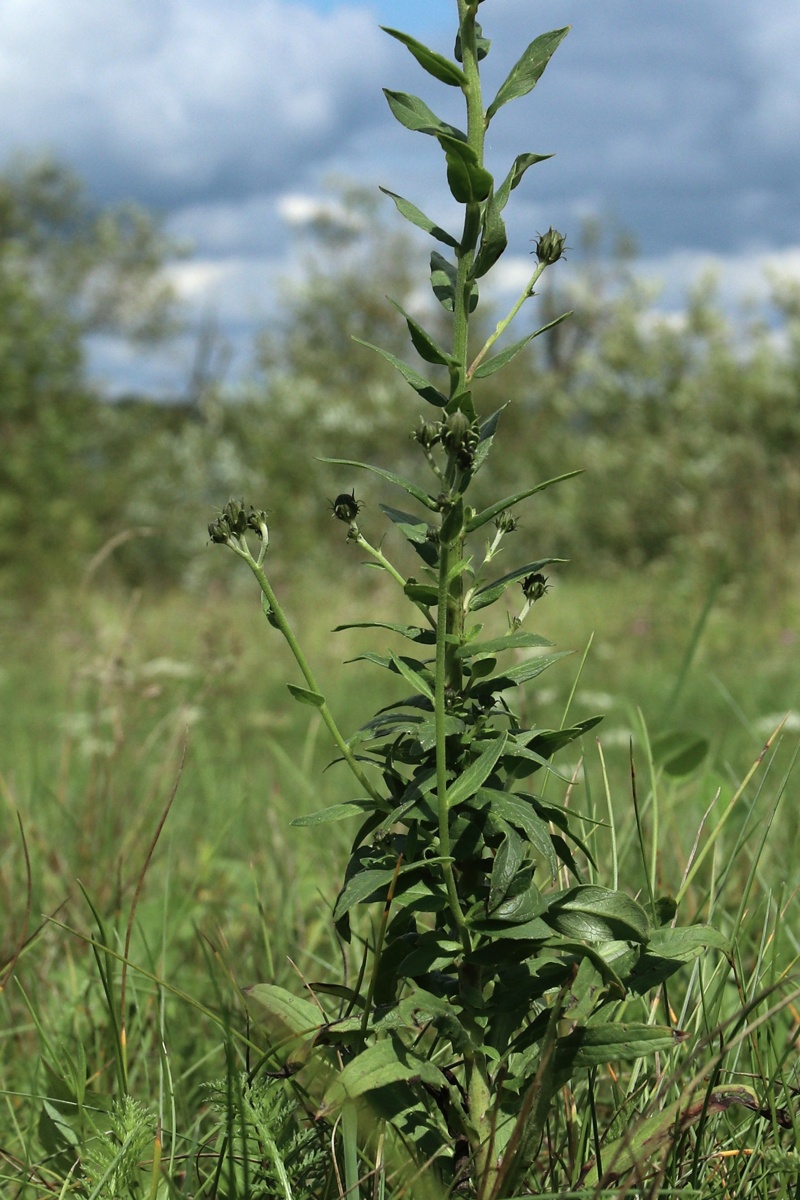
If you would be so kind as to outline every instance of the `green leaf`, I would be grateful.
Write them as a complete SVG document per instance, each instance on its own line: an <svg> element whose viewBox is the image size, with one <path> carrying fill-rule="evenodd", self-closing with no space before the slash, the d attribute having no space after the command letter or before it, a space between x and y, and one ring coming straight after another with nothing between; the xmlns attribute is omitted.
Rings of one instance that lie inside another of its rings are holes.
<svg viewBox="0 0 800 1200"><path fill-rule="evenodd" d="M354 622L337 625L332 632L336 632L364 628L377 628L390 630L412 641L424 644L435 644L435 630L427 628L382 621L365 621L363 622ZM385 506L379 506L385 510Z"/></svg>
<svg viewBox="0 0 800 1200"><path fill-rule="evenodd" d="M353 460L346 460L322 456L317 460L334 465L340 465L352 467L369 471L400 487L426 507L434 511L438 511L438 502L415 484L385 469ZM546 560L550 561L564 561L562 560Z"/></svg>
<svg viewBox="0 0 800 1200"><path fill-rule="evenodd" d="M440 81L451 86L462 87L467 86L467 79L463 71L448 59L430 49L408 35L392 28L380 26L385 32L406 46L417 61L426 71Z"/></svg>
<svg viewBox="0 0 800 1200"><path fill-rule="evenodd" d="M478 796L479 801L488 800L492 813L523 833L536 853L546 861L549 867L552 881L557 877L558 863L547 823L534 812L530 804L517 795L494 789L482 788Z"/></svg>
<svg viewBox="0 0 800 1200"><path fill-rule="evenodd" d="M455 127L440 120L419 97L404 93L383 89L386 99L395 118L406 128L438 137L443 136L462 141L466 144L466 135Z"/></svg>
<svg viewBox="0 0 800 1200"><path fill-rule="evenodd" d="M381 186L381 191L393 200L398 210L405 219L443 243L458 250L459 244L456 238L430 220L422 211L409 201Z"/></svg>
<svg viewBox="0 0 800 1200"><path fill-rule="evenodd" d="M457 280L457 268L440 254L434 250L431 255L430 267L431 273L431 286L434 294L446 311L453 312L455 304L455 288ZM477 287L473 285L470 291L469 300L469 313L473 312L477 306L479 299Z"/></svg>
<svg viewBox="0 0 800 1200"><path fill-rule="evenodd" d="M434 338L405 311L400 304L390 298L390 302L393 306L405 319L413 345L422 358L431 364L449 367L453 362L452 357L445 352L436 342Z"/></svg>
<svg viewBox="0 0 800 1200"><path fill-rule="evenodd" d="M706 924L679 928L668 927L655 929L651 934L647 945L644 949L628 982L628 986L638 993L645 993L658 986L683 966L697 958L709 949L715 949L725 954L730 954L730 943L721 933Z"/></svg>
<svg viewBox="0 0 800 1200"><path fill-rule="evenodd" d="M318 708L322 708L326 704L324 696L316 692L290 683L287 687L293 697L299 702L303 704Z"/></svg>
<svg viewBox="0 0 800 1200"><path fill-rule="evenodd" d="M486 112L486 123L488 124L501 106L514 99L524 96L534 88L545 69L552 55L571 28L568 26L542 35L532 42L512 69Z"/></svg>
<svg viewBox="0 0 800 1200"><path fill-rule="evenodd" d="M277 985L267 984L256 984L243 989L248 1008L254 1002L256 1014L260 1015L259 1010L264 1010L294 1035L305 1036L316 1033L324 1023L324 1019L318 1007L309 1001L298 997Z"/></svg>
<svg viewBox="0 0 800 1200"><path fill-rule="evenodd" d="M410 1082L418 1079L429 1086L438 1089L447 1087L446 1081L440 1070L432 1063L415 1055L396 1038L389 1037L377 1041L348 1063L342 1072L336 1076L326 1090L318 1116L333 1111L348 1099L354 1099L376 1089L401 1082Z"/></svg>
<svg viewBox="0 0 800 1200"><path fill-rule="evenodd" d="M447 790L447 798L448 808L453 808L473 796L493 771L505 748L508 735L504 732L494 738L486 749L456 780Z"/></svg>
<svg viewBox="0 0 800 1200"><path fill-rule="evenodd" d="M448 403L447 397L436 388L423 376L411 366L384 349L357 337L352 337L353 341L376 352L394 367L420 396L435 407L442 408Z"/></svg>
<svg viewBox="0 0 800 1200"><path fill-rule="evenodd" d="M671 1027L663 1027L639 1023L616 1023L579 1027L569 1034L558 1039L556 1051L556 1074L566 1082L577 1069L594 1067L614 1062L630 1061L660 1052L667 1052L685 1040L689 1034Z"/></svg>
<svg viewBox="0 0 800 1200"><path fill-rule="evenodd" d="M471 533L513 506L530 496L544 490L553 485L583 473L583 469L577 469L550 479L498 502L476 514L466 525L466 532Z"/></svg>
<svg viewBox="0 0 800 1200"><path fill-rule="evenodd" d="M543 155L531 153L527 153L517 156L508 174L495 195L495 202L501 212L507 203L511 191L518 186L528 168L537 163L552 158L552 154Z"/></svg>
<svg viewBox="0 0 800 1200"><path fill-rule="evenodd" d="M524 843L510 826L506 831L502 841L495 854L491 875L487 911L491 916L506 897L512 882L524 859Z"/></svg>
<svg viewBox="0 0 800 1200"><path fill-rule="evenodd" d="M399 674L420 694L433 701L434 696L433 689L421 672L416 670L410 665L409 661L399 657L390 651L390 660Z"/></svg>
<svg viewBox="0 0 800 1200"><path fill-rule="evenodd" d="M335 923L357 904L380 898L384 899L395 874L394 868L365 869L352 876L345 884L337 899L333 912L333 919Z"/></svg>
<svg viewBox="0 0 800 1200"><path fill-rule="evenodd" d="M553 643L539 635L520 632L481 642L469 642L459 647L456 652L457 657L464 660L475 661L506 650L537 647L550 647Z"/></svg>
<svg viewBox="0 0 800 1200"><path fill-rule="evenodd" d="M415 603L429 608L438 606L438 589L430 585L418 583L414 578L407 580L404 591L407 597Z"/></svg>
<svg viewBox="0 0 800 1200"><path fill-rule="evenodd" d="M451 193L458 203L467 204L481 202L487 199L493 186L493 177L479 162L476 151L467 143L458 137L453 137L443 133L437 133L437 139L444 150L447 162L447 178Z"/></svg>
<svg viewBox="0 0 800 1200"><path fill-rule="evenodd" d="M332 805L325 808L291 820L290 825L296 827L310 827L322 824L340 821L361 813L377 811L379 807L376 801L366 797L351 800L341 803Z"/></svg>
<svg viewBox="0 0 800 1200"><path fill-rule="evenodd" d="M675 778L685 777L693 773L705 761L710 749L710 744L708 739L689 730L671 730L656 736L652 742L652 753L655 764L663 769L666 774Z"/></svg>
<svg viewBox="0 0 800 1200"><path fill-rule="evenodd" d="M650 933L649 923L644 909L635 901L623 893L592 885L577 885L552 901L544 919L562 935L591 942L601 942L607 940L625 940L646 943Z"/></svg>
<svg viewBox="0 0 800 1200"><path fill-rule="evenodd" d="M641 1176L649 1159L659 1150L683 1135L691 1126L715 1113L724 1112L735 1103L755 1112L762 1111L762 1102L753 1088L735 1084L717 1086L710 1091L703 1086L691 1099L683 1096L676 1102L642 1120L627 1123L624 1136L606 1145L603 1150L603 1178L599 1179L597 1163L592 1164L582 1181L584 1188L594 1195L601 1183L613 1183L632 1170Z"/></svg>
<svg viewBox="0 0 800 1200"><path fill-rule="evenodd" d="M492 268L506 249L508 242L505 224L501 216L502 207L493 193L489 196L483 214L481 240L479 249L471 273L471 278L480 278Z"/></svg>
<svg viewBox="0 0 800 1200"><path fill-rule="evenodd" d="M548 558L526 564L507 573L491 583L477 590L470 599L469 606L469 611L476 611L493 603L500 598L510 584L529 574L534 574L540 572L542 568L550 564L567 560L555 558ZM468 528L474 527L474 520Z"/></svg>
<svg viewBox="0 0 800 1200"><path fill-rule="evenodd" d="M511 361L530 341L559 324L573 313L569 311L561 315L490 358L482 362L473 373L473 378L485 378L491 375Z"/></svg>

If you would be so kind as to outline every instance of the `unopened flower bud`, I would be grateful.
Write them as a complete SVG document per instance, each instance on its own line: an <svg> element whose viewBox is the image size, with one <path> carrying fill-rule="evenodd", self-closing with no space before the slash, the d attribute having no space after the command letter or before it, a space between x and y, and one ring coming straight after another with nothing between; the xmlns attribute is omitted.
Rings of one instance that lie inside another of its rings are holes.
<svg viewBox="0 0 800 1200"><path fill-rule="evenodd" d="M565 237L551 226L547 232L537 238L535 253L540 264L551 265L561 258L565 247Z"/></svg>
<svg viewBox="0 0 800 1200"><path fill-rule="evenodd" d="M524 596L529 602L533 603L541 598L549 589L549 585L546 577L542 574L537 572L528 575L523 579L521 584Z"/></svg>
<svg viewBox="0 0 800 1200"><path fill-rule="evenodd" d="M441 440L442 426L437 423L428 422L421 418L419 424L412 436L424 449L429 450Z"/></svg>
<svg viewBox="0 0 800 1200"><path fill-rule="evenodd" d="M357 501L353 490L351 494L344 493L337 496L335 500L330 502L332 511L332 516L339 520L349 524L353 523L364 504Z"/></svg>
<svg viewBox="0 0 800 1200"><path fill-rule="evenodd" d="M230 532L233 536L241 537L245 534L248 526L248 518L245 510L243 501L238 501L231 498L225 506L222 515L228 525Z"/></svg>
<svg viewBox="0 0 800 1200"><path fill-rule="evenodd" d="M506 510L499 514L495 521L495 525L498 531L503 534L514 532L517 528L517 519Z"/></svg>

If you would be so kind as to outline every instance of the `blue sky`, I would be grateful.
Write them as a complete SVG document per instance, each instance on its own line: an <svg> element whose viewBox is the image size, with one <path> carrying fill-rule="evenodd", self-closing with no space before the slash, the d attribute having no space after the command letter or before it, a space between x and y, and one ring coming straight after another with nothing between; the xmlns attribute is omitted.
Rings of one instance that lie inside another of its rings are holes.
<svg viewBox="0 0 800 1200"><path fill-rule="evenodd" d="M326 197L325 182L333 173L399 190L443 222L453 215L434 142L396 126L382 98L381 85L420 93L441 116L458 122L457 94L425 76L404 49L379 31L380 22L404 29L450 54L456 0L2 0L0 15L0 161L17 151L55 154L78 170L99 202L133 197L163 214L169 230L192 245L194 257L173 271L189 313L215 312L243 358L252 332L269 315L279 277L294 268L292 226ZM479 16L494 45L486 64L486 91L496 87L529 41L551 27L574 26L533 95L504 109L492 125L488 165L500 175L519 151L556 152L556 158L535 168L516 192L507 280L528 261L529 237L552 223L570 234L588 214L612 218L638 239L643 273L665 280L665 305L677 305L682 288L712 263L729 295L759 290L765 266L800 277L800 7L796 0L516 0L484 0ZM97 347L97 360L112 390L144 377L145 367L116 344ZM174 389L188 367L179 356L150 366L149 386Z"/></svg>

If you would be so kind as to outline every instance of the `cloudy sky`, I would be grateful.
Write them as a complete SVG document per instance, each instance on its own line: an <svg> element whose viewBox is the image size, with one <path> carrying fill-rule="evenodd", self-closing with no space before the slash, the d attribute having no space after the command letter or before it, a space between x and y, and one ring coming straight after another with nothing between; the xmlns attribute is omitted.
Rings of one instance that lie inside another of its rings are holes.
<svg viewBox="0 0 800 1200"><path fill-rule="evenodd" d="M52 153L79 171L98 203L133 198L163 214L170 231L193 247L193 258L175 268L175 279L191 313L215 313L242 356L253 326L268 317L278 276L291 268L292 222L325 197L325 180L337 174L399 190L444 224L453 216L436 144L397 126L387 109L380 86L417 92L444 118L459 123L458 93L425 76L404 49L380 31L380 23L403 29L446 54L451 50L456 0L0 0L0 162L16 151ZM712 260L730 294L757 289L765 264L800 277L800 4L792 0L484 0L480 18L494 45L484 68L489 97L529 41L550 28L574 26L533 95L504 108L492 124L487 164L502 176L519 151L556 152L556 158L531 170L514 196L517 263L528 262L529 237L552 223L569 234L588 213L611 217L637 237L644 273L666 280L665 303L677 303L681 285ZM108 345L97 349L97 364L113 389L143 379L155 389L179 389L186 356L144 365Z"/></svg>

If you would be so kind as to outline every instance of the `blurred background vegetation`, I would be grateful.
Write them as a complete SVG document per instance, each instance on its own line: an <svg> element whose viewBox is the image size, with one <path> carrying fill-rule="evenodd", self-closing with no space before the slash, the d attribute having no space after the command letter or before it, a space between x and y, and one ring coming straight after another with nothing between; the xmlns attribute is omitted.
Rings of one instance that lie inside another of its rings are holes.
<svg viewBox="0 0 800 1200"><path fill-rule="evenodd" d="M55 164L17 162L0 175L0 588L8 603L38 601L91 576L101 583L196 591L233 574L206 545L205 527L215 508L238 494L271 511L280 562L330 563L330 540L337 537L325 500L345 486L372 500L371 480L314 464L315 455L346 456L416 472L416 446L408 436L419 416L413 393L383 360L350 340L353 334L413 359L403 324L383 298L387 292L411 307L424 303L425 249L406 236L389 202L343 186L339 199L354 220L306 228L304 268L284 289L271 327L256 338L247 376L230 385L214 364L226 359L209 326L198 333L197 368L181 397L130 396L109 402L87 372L86 336L102 330L139 342L168 339L180 326L181 312L164 270L177 251L150 214L131 206L94 210L71 172ZM588 224L529 319L539 324L568 308L575 315L518 357L496 386L484 383L483 407L504 405L502 452L494 457L492 492L585 467L579 480L541 495L522 533L532 552L569 557L576 578L636 570L676 577L722 577L744 589L765 578L771 589L792 583L800 508L800 285L775 278L768 303L731 314L722 304L711 277L688 294L681 314L659 311L657 287L642 284L627 240ZM500 316L482 301L484 329Z"/></svg>

